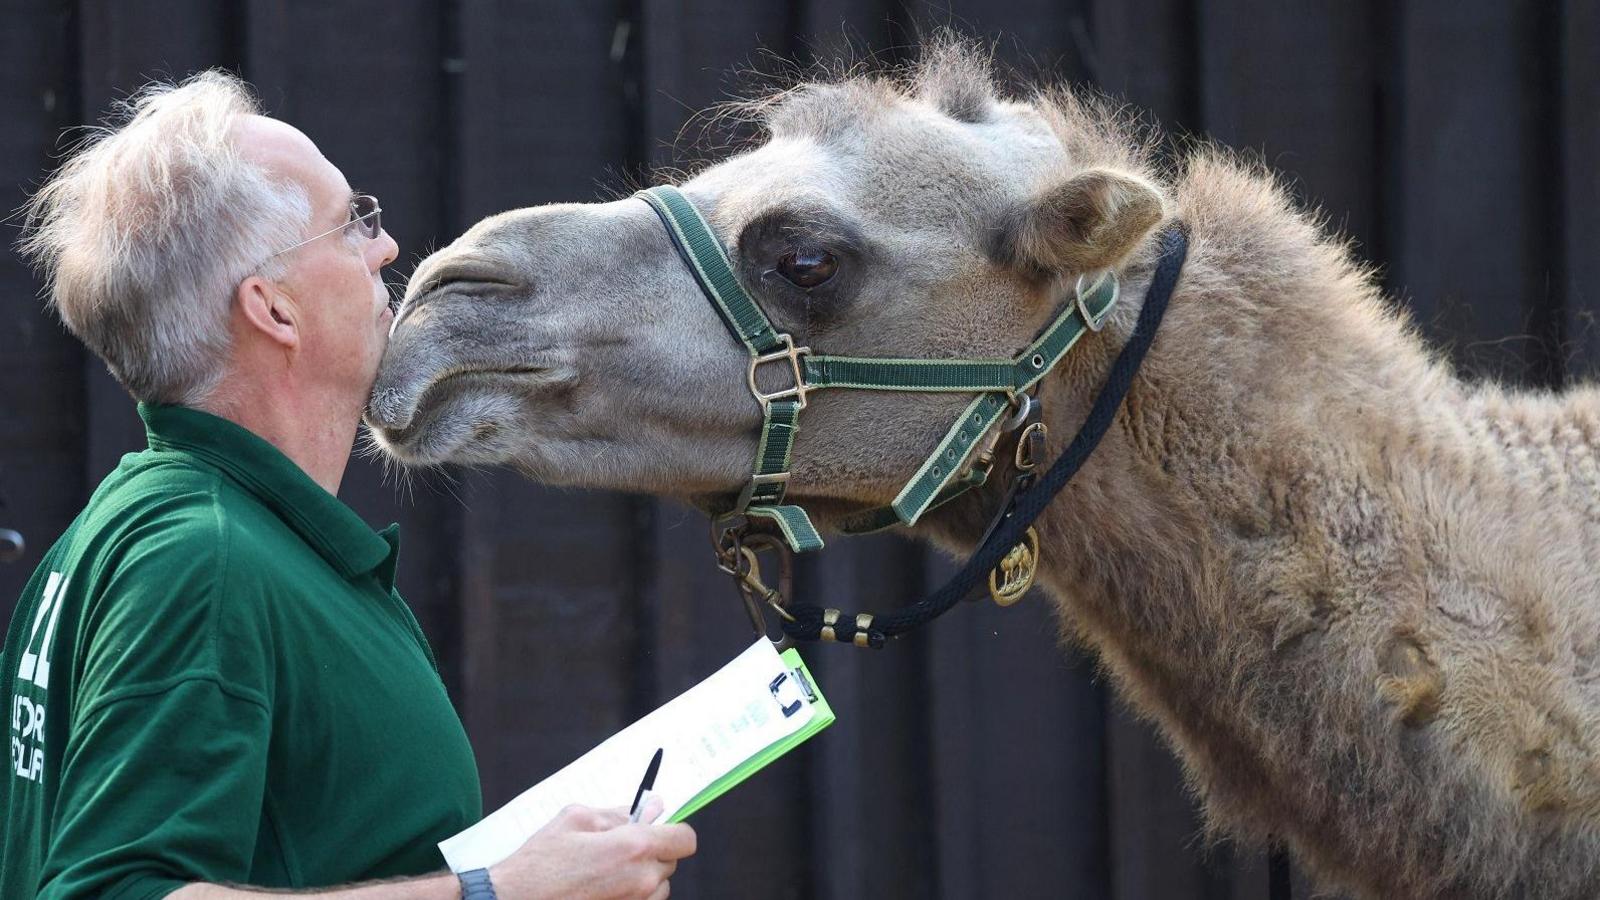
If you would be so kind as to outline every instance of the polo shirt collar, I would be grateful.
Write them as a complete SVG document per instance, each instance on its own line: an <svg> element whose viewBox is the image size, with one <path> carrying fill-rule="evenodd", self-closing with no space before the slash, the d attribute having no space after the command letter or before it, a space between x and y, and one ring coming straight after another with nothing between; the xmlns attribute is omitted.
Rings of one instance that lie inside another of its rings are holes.
<svg viewBox="0 0 1600 900"><path fill-rule="evenodd" d="M346 579L376 571L387 590L391 585L399 539L393 527L381 534L373 531L353 510L327 491L273 445L237 423L188 407L140 403L137 411L145 423L150 449L158 451L178 451L194 456L231 478L274 512Z"/></svg>

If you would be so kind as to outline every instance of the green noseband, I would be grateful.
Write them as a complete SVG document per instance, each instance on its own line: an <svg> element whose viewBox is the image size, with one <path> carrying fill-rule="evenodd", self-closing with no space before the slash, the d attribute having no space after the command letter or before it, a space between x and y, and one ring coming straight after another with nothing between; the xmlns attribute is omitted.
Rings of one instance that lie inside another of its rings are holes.
<svg viewBox="0 0 1600 900"><path fill-rule="evenodd" d="M725 249L695 206L675 187L661 186L636 193L655 210L706 297L750 354L748 385L764 414L754 471L732 511L774 522L791 548L797 552L821 548L824 543L802 508L784 503L798 418L811 392L831 388L977 394L889 507L853 517L859 531L892 524L912 525L929 509L982 482L987 472L967 463L969 458L1017 397L1032 389L1063 357L1086 331L1098 331L1118 298L1117 278L1111 273L1086 288L1080 278L1075 300L1025 349L1012 359L928 360L817 355L778 330L736 278ZM763 393L756 377L762 366L781 368L792 380L788 387Z"/></svg>

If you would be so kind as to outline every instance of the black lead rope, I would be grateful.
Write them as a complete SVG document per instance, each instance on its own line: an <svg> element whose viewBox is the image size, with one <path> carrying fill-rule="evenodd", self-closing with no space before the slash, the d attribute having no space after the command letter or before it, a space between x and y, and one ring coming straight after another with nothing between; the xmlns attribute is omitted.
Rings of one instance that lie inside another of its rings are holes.
<svg viewBox="0 0 1600 900"><path fill-rule="evenodd" d="M794 603L787 610L792 618L783 620L783 631L795 641L819 641L824 626L831 628L837 642L855 642L860 621L869 647L881 650L887 638L905 633L943 614L969 594L1025 535L1027 529L1088 459L1111 425L1158 330L1186 258L1189 239L1182 223L1173 223L1160 234L1161 255L1131 337L1114 362L1103 387L1077 435L1049 471L1031 487L1014 495L1011 512L957 574L934 594L910 606L886 614L867 616L844 615L812 604Z"/></svg>

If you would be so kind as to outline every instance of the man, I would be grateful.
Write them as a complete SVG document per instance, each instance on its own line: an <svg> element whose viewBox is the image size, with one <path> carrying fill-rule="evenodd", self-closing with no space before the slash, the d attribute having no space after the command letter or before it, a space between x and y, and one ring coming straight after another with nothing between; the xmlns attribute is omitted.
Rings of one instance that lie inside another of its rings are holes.
<svg viewBox="0 0 1600 900"><path fill-rule="evenodd" d="M629 825L620 813L573 807L493 870L458 878L442 870L436 843L478 819L481 800L473 756L417 623L392 587L399 538L393 528L376 534L335 498L392 320L380 272L398 253L373 198L353 193L342 174L297 129L261 116L244 85L223 73L205 73L176 86L154 86L129 102L129 121L83 148L33 199L22 249L45 270L56 311L139 402L151 446L125 458L46 557L24 592L0 655L0 692L11 704L11 766L0 785L0 897L221 898L251 894L251 888L323 888L320 897L665 897L676 862L694 851L694 833L685 825Z"/></svg>

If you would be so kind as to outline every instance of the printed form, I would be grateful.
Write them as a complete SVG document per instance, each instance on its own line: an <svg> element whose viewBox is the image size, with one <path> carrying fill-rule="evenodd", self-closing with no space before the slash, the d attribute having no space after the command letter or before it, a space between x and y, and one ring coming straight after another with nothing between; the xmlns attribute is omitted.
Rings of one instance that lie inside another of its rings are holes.
<svg viewBox="0 0 1600 900"><path fill-rule="evenodd" d="M618 733L464 831L438 844L451 870L458 872L490 866L510 855L569 804L577 803L593 807L629 807L649 760L659 747L664 754L652 792L665 803L660 821L667 821L714 783L766 749L804 728L814 713L793 671L764 637L711 676Z"/></svg>

